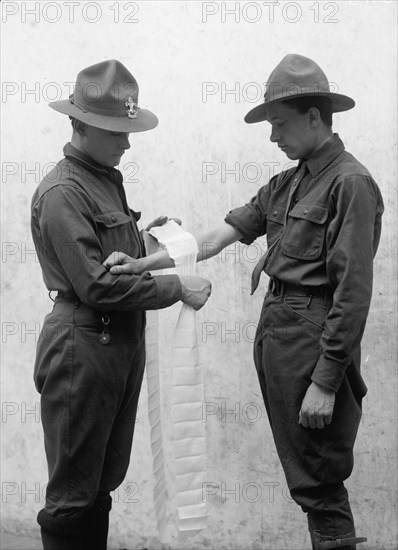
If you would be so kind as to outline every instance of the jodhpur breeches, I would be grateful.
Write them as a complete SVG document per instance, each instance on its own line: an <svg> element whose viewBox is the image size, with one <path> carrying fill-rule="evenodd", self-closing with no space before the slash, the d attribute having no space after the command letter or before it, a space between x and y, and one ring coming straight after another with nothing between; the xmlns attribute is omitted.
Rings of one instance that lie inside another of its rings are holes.
<svg viewBox="0 0 398 550"><path fill-rule="evenodd" d="M49 480L46 497L45 512L54 518L67 519L78 519L90 508L96 499L106 497L122 483L128 467L136 417L137 406L145 364L145 314L141 312L110 312L107 316L80 303L56 299L53 311L46 317L38 344L34 376L37 389L41 394L41 407L45 446L49 472Z"/></svg>
<svg viewBox="0 0 398 550"><path fill-rule="evenodd" d="M336 397L332 423L322 429L305 428L298 423L300 407L306 391L311 383L311 376L320 354L319 340L323 330L323 324L330 305L330 298L326 296L309 298L303 295L276 295L269 291L265 298L254 346L254 357L262 393L278 453L292 497L308 515L309 527L326 535L336 536L353 531L353 521L347 494L343 481L350 476L353 466L353 448L361 415L361 395L349 381L349 376L345 376Z"/></svg>

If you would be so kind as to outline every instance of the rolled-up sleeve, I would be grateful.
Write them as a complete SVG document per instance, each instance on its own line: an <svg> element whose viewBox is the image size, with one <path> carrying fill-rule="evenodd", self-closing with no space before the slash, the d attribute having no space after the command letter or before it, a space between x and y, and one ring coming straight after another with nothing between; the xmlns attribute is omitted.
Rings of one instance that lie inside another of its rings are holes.
<svg viewBox="0 0 398 550"><path fill-rule="evenodd" d="M147 272L140 275L113 275L102 265L103 255L101 244L96 231L96 224L88 196L74 186L65 184L53 187L33 206L32 219L32 231L40 242L38 253L43 270L44 277L53 270L65 276L82 302L92 307L103 311L120 310L147 310L164 308L180 300L182 295L182 289L179 277L175 275L153 276ZM46 280L47 286L51 288Z"/></svg>
<svg viewBox="0 0 398 550"><path fill-rule="evenodd" d="M260 188L258 192L248 203L241 207L236 208L230 211L225 218L225 222L229 224L240 232L244 237L239 241L244 244L249 245L258 237L266 234L267 228L267 208L269 196L269 191L272 180L270 180L270 183Z"/></svg>
<svg viewBox="0 0 398 550"><path fill-rule="evenodd" d="M353 361L352 350L357 349L363 334L371 300L373 273L373 262L380 236L383 204L379 189L371 178L366 176L349 176L340 181L332 193L331 198L335 213L328 227L326 238L326 264L328 281L333 293L333 302L325 323L325 328L320 341L320 356L312 376L312 380L327 389L337 392L343 379L346 368Z"/></svg>

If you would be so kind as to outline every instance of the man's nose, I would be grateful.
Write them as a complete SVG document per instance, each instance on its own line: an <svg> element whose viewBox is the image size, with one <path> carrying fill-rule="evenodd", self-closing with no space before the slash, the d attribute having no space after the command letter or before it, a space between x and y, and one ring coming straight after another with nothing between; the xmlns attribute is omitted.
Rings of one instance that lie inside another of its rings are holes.
<svg viewBox="0 0 398 550"><path fill-rule="evenodd" d="M272 128L271 134L270 137L270 141L274 143L278 141L280 136L279 135L276 131L275 128Z"/></svg>
<svg viewBox="0 0 398 550"><path fill-rule="evenodd" d="M129 133L123 133L123 136L120 143L120 147L125 150L129 149L130 148L129 137Z"/></svg>

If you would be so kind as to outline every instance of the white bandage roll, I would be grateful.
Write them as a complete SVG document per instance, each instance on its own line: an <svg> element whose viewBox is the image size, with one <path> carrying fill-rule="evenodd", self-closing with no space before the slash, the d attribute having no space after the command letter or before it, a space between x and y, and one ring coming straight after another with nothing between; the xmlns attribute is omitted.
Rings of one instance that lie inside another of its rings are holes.
<svg viewBox="0 0 398 550"><path fill-rule="evenodd" d="M203 487L207 481L205 426L202 416L202 409L204 398L203 380L198 355L196 325L196 311L183 303L173 337L172 372L172 417L174 425L174 436L175 480L173 484L177 506L179 531L197 531L206 527L208 518L207 503L203 501ZM150 232L159 242L166 247L170 257L174 260L177 274L184 276L193 275L195 271L198 246L193 236L185 231L172 220L161 226L152 228ZM160 401L159 393L156 389L156 384L152 384L148 402L151 426L151 445L155 465L157 453L162 457L158 444L162 438L155 426L161 426L158 405ZM162 519L167 515L161 508L159 498L159 507L156 511L158 518L158 525L162 525ZM154 469L155 481L162 470L161 459L155 473ZM164 486L159 480L159 490ZM163 507L168 504L163 500Z"/></svg>

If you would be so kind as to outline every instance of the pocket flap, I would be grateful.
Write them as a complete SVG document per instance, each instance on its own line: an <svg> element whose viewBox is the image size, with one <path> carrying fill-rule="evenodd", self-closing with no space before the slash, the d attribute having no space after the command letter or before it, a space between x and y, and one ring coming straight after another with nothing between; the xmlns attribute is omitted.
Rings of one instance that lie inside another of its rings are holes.
<svg viewBox="0 0 398 550"><path fill-rule="evenodd" d="M311 222L319 224L323 224L326 222L328 215L328 210L326 207L318 205L313 205L298 204L289 212L289 216L295 218L307 220Z"/></svg>
<svg viewBox="0 0 398 550"><path fill-rule="evenodd" d="M285 213L286 209L285 207L278 204L270 204L268 210L267 215L267 219L271 222L278 223L284 225Z"/></svg>
<svg viewBox="0 0 398 550"><path fill-rule="evenodd" d="M131 217L124 213L119 211L114 211L116 212L111 212L96 214L94 217L97 223L101 223L110 228L118 226L126 223L131 222Z"/></svg>

